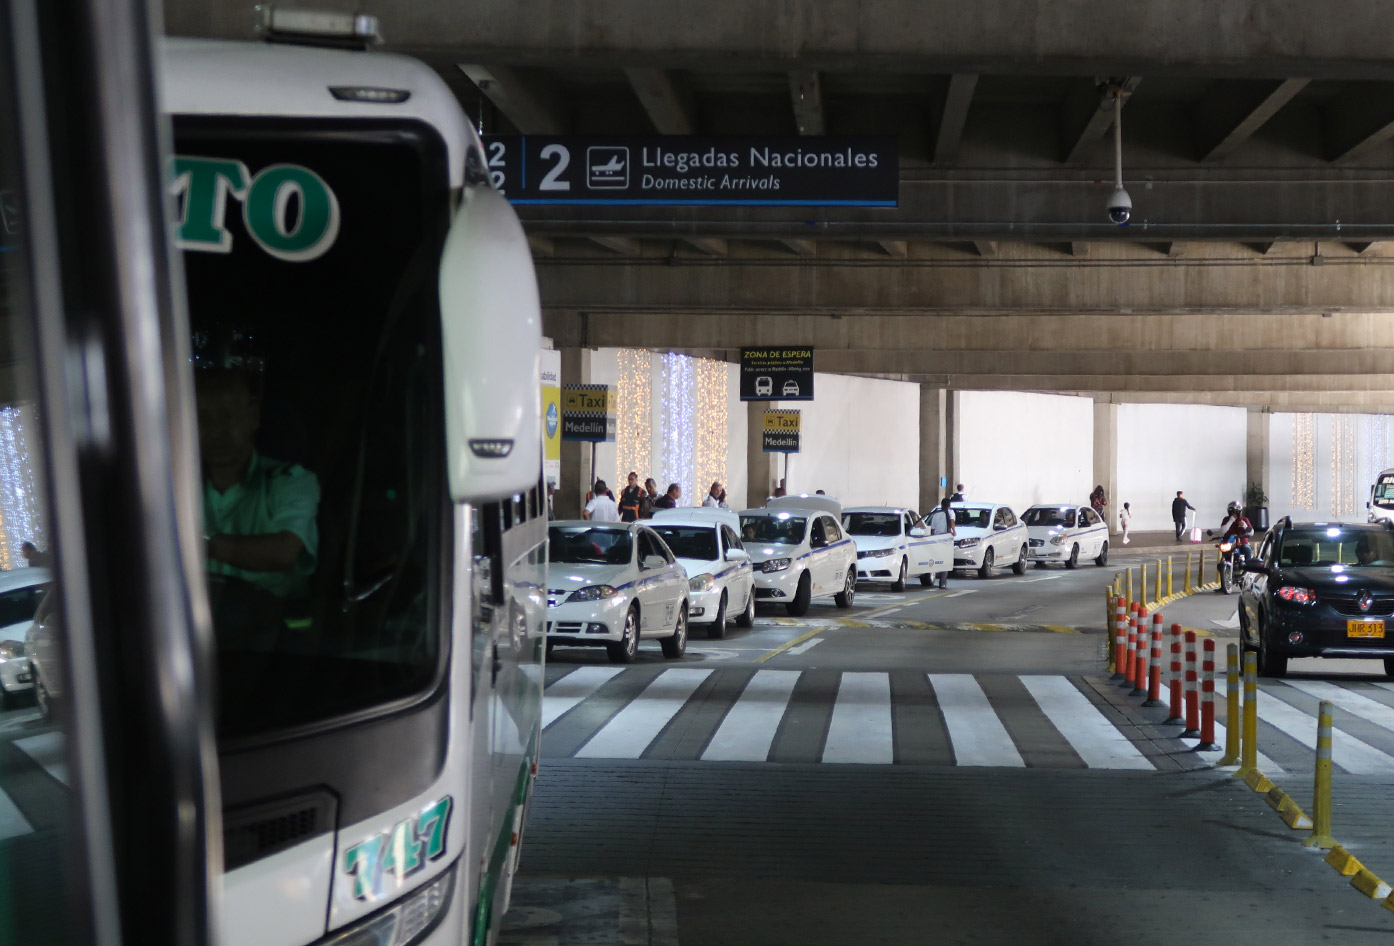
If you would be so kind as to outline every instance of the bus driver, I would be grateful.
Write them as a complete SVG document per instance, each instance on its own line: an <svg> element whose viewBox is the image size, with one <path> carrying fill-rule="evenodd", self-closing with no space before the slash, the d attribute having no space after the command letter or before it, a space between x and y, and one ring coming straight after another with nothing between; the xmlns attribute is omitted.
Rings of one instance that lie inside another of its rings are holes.
<svg viewBox="0 0 1394 946"><path fill-rule="evenodd" d="M203 516L209 572L241 578L281 599L300 597L308 591L308 578L314 571L318 552L317 511L321 492L315 475L298 465L282 462L257 453L253 440L260 424L260 404L247 371L216 367L195 372L200 454L203 472Z"/></svg>

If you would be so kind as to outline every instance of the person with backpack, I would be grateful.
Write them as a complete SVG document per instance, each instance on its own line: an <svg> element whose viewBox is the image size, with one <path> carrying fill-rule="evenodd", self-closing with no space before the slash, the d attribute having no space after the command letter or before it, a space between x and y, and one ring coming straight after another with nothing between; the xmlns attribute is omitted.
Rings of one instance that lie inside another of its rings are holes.
<svg viewBox="0 0 1394 946"><path fill-rule="evenodd" d="M618 502L621 521L626 522L634 522L640 518L641 503L645 490L639 485L636 471L628 474L628 485L622 490Z"/></svg>

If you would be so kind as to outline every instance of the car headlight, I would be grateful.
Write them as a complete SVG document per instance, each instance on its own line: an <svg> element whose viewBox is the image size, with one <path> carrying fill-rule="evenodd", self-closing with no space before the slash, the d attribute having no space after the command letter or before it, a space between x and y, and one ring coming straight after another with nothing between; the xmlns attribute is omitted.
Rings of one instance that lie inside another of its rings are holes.
<svg viewBox="0 0 1394 946"><path fill-rule="evenodd" d="M1316 602L1316 592L1312 589L1295 586L1284 586L1277 589L1276 594L1280 599L1295 604L1308 605Z"/></svg>
<svg viewBox="0 0 1394 946"><path fill-rule="evenodd" d="M575 591L569 596L568 601L591 601L612 598L618 594L618 590L610 585L586 586Z"/></svg>
<svg viewBox="0 0 1394 946"><path fill-rule="evenodd" d="M766 573L770 573L788 569L792 563L792 558L784 558L769 559L762 563L762 571Z"/></svg>
<svg viewBox="0 0 1394 946"><path fill-rule="evenodd" d="M25 656L25 645L22 641L8 640L0 641L0 659L13 659Z"/></svg>
<svg viewBox="0 0 1394 946"><path fill-rule="evenodd" d="M867 557L878 558L892 556L897 551L894 549L882 549L880 550L873 550L866 553Z"/></svg>
<svg viewBox="0 0 1394 946"><path fill-rule="evenodd" d="M711 590L715 586L715 581L712 575L708 574L701 574L691 579L689 583L690 590L696 592L703 592Z"/></svg>
<svg viewBox="0 0 1394 946"><path fill-rule="evenodd" d="M1052 545L1064 545L1070 538L1064 534L1057 534L1052 536L1051 536L1049 540Z"/></svg>
<svg viewBox="0 0 1394 946"><path fill-rule="evenodd" d="M956 540L954 544L956 548L965 549L977 547L981 541L975 537Z"/></svg>
<svg viewBox="0 0 1394 946"><path fill-rule="evenodd" d="M452 898L455 870L453 865L438 878L383 910L371 915L343 932L320 941L316 946L408 946L419 941L439 924Z"/></svg>

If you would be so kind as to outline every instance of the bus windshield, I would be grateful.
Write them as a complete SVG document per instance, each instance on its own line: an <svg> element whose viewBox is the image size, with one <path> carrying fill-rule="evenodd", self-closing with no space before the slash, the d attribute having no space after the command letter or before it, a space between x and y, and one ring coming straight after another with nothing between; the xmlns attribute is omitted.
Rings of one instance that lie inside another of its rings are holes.
<svg viewBox="0 0 1394 946"><path fill-rule="evenodd" d="M444 483L442 360L435 269L448 219L449 195L444 142L429 127L412 122L368 125L331 120L282 123L265 119L176 117L174 172L191 321L208 583L216 646L219 737L224 740L252 737L320 722L426 694L443 677L442 576L450 572L449 514Z"/></svg>
<svg viewBox="0 0 1394 946"><path fill-rule="evenodd" d="M1372 499L1378 505L1394 508L1394 476L1386 475L1381 477L1379 481L1374 488Z"/></svg>

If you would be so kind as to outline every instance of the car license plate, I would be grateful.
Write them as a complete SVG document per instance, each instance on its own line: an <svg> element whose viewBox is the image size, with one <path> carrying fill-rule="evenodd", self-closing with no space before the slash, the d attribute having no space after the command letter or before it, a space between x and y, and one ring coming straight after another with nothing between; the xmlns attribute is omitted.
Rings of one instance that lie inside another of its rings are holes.
<svg viewBox="0 0 1394 946"><path fill-rule="evenodd" d="M1347 638L1385 638L1385 620L1348 620L1347 625Z"/></svg>

